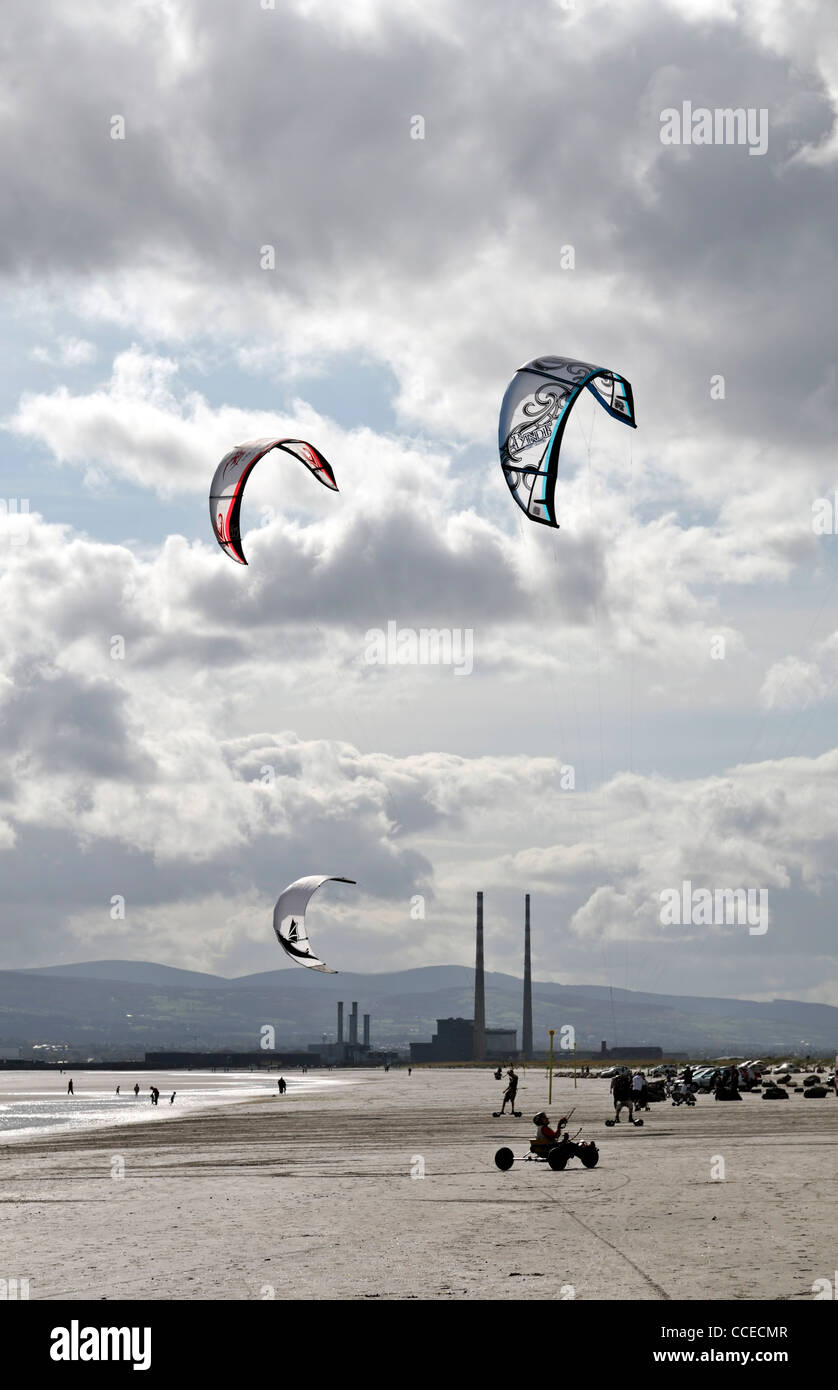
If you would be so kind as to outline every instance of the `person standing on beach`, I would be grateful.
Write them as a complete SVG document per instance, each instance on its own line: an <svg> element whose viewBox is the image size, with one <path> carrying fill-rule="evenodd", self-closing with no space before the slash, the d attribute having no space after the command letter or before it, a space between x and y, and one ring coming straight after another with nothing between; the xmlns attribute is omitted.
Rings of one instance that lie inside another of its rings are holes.
<svg viewBox="0 0 838 1390"><path fill-rule="evenodd" d="M170 1099L170 1105L173 1104L175 1098L176 1092L177 1091L173 1091L171 1096Z"/></svg>
<svg viewBox="0 0 838 1390"><path fill-rule="evenodd" d="M646 1102L646 1083L645 1078L642 1072L638 1070L634 1074L632 1078L632 1098L635 1110L639 1111L644 1108L648 1110L649 1108Z"/></svg>
<svg viewBox="0 0 838 1390"><path fill-rule="evenodd" d="M287 1090L287 1084L283 1076L278 1081L278 1088L280 1095L284 1095Z"/></svg>
<svg viewBox="0 0 838 1390"><path fill-rule="evenodd" d="M633 1122L632 1088L630 1076L625 1071L619 1071L612 1079L610 1088L613 1098L616 1125L620 1123L620 1111L624 1105L628 1108L629 1122Z"/></svg>
<svg viewBox="0 0 838 1390"><path fill-rule="evenodd" d="M120 1085L117 1085L115 1094L118 1096L120 1095Z"/></svg>
<svg viewBox="0 0 838 1390"><path fill-rule="evenodd" d="M138 1083L135 1083L134 1090L135 1099L139 1094L140 1088Z"/></svg>
<svg viewBox="0 0 838 1390"><path fill-rule="evenodd" d="M67 1092L68 1095L74 1096L73 1080L71 1078L68 1083Z"/></svg>

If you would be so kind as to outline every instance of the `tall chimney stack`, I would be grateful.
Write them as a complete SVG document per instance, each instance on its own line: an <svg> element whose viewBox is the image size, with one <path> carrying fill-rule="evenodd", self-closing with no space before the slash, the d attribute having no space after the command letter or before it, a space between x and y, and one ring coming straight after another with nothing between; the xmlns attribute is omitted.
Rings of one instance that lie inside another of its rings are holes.
<svg viewBox="0 0 838 1390"><path fill-rule="evenodd" d="M365 1047L370 1047L370 1014L368 1014L363 1015L363 1043Z"/></svg>
<svg viewBox="0 0 838 1390"><path fill-rule="evenodd" d="M350 1045L357 1045L358 1039L358 1008L357 1001L353 1001L349 1019L349 1041Z"/></svg>
<svg viewBox="0 0 838 1390"><path fill-rule="evenodd" d="M476 939L475 990L473 1036L473 1060L482 1062L485 1058L485 994L484 971L483 926L483 892L478 890L477 896Z"/></svg>
<svg viewBox="0 0 838 1390"><path fill-rule="evenodd" d="M344 1014L344 1006L343 1001L339 1001L337 1005L337 1042L341 1045L343 1042Z"/></svg>
<svg viewBox="0 0 838 1390"><path fill-rule="evenodd" d="M530 916L530 894L525 894L525 931L524 956L523 1011L522 1044L522 1058L526 1060L531 1059L533 1048L532 1013L531 947Z"/></svg>

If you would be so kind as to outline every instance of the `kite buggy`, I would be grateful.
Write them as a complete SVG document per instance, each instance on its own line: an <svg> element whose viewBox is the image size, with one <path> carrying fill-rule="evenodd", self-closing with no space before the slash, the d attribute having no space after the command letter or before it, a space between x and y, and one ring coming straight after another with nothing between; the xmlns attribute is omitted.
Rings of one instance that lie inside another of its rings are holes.
<svg viewBox="0 0 838 1390"><path fill-rule="evenodd" d="M566 1117L560 1117L556 1131L551 1129L549 1117L542 1111L532 1119L536 1127L536 1136L531 1142L529 1152L518 1161L546 1161L552 1171L563 1171L571 1157L578 1157L585 1168L593 1168L598 1164L599 1150L593 1141L576 1142L576 1136L572 1137L562 1133L573 1111ZM516 1160L513 1151L506 1146L495 1152L494 1162L501 1171L508 1171Z"/></svg>

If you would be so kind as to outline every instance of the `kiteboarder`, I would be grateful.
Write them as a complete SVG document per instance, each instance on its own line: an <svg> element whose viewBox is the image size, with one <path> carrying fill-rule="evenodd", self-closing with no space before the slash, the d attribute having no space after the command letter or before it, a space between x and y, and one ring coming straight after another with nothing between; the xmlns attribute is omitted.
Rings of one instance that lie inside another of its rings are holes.
<svg viewBox="0 0 838 1390"><path fill-rule="evenodd" d="M504 1092L502 1107L500 1114L504 1113L507 1102L511 1103L510 1104L513 1115L521 1112L516 1112L515 1103L519 1081L519 1077L511 1065L506 1074L508 1079L507 1086Z"/></svg>

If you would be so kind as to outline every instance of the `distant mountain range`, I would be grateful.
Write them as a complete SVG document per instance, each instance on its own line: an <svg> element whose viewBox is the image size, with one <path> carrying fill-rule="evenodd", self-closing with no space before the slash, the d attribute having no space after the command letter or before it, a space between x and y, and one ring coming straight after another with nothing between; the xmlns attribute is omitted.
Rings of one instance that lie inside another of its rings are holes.
<svg viewBox="0 0 838 1390"><path fill-rule="evenodd" d="M322 975L293 967L232 979L140 961L96 961L79 964L0 972L0 1048L54 1042L89 1048L91 1055L137 1054L166 1048L258 1050L261 1026L273 1024L278 1045L297 1046L335 1038L337 1001L358 1001L359 1015L371 1014L373 1045L404 1046L411 1041L430 1040L437 1017L473 1017L473 970L462 966L434 966L391 973ZM838 1007L787 1000L767 1002L654 994L606 987L533 982L533 1014L536 1048L547 1047L547 1029L573 1024L579 1050L598 1050L603 1039L611 1046L653 1046L697 1056L833 1053L838 1047ZM486 974L486 1013L489 1026L517 1028L520 1047L522 981L514 976L492 972Z"/></svg>

